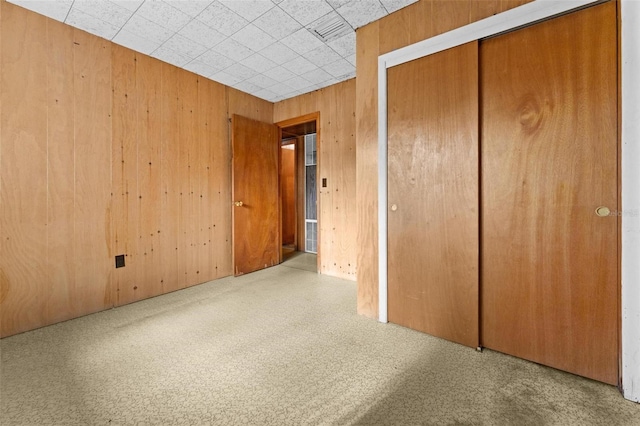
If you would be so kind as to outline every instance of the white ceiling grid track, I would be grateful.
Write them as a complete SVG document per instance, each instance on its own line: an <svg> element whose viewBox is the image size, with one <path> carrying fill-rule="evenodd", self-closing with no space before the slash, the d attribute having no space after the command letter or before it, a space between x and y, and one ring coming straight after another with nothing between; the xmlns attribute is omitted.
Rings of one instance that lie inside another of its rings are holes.
<svg viewBox="0 0 640 426"><path fill-rule="evenodd" d="M335 84L355 77L355 29L413 3L418 0L124 0L6 0L12 3L86 31L124 46L269 101L275 102Z"/></svg>

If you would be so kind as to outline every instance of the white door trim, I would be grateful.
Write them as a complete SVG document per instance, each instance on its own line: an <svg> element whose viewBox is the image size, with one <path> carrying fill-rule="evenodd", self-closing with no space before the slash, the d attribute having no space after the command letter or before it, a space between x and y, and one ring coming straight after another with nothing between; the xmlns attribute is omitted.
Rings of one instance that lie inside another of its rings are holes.
<svg viewBox="0 0 640 426"><path fill-rule="evenodd" d="M640 169L634 166L640 163L640 102L638 98L640 87L637 77L640 73L640 54L637 41L640 37L640 3L632 0L622 0L622 87L626 89L622 94L622 200L623 204L622 229L622 383L625 398L640 402L640 262L640 220L638 210L640 203ZM378 212L379 282L379 322L388 322L387 294L387 218L387 69L438 52L476 40L491 36L593 4L600 0L536 0L524 5L382 55L378 59Z"/></svg>

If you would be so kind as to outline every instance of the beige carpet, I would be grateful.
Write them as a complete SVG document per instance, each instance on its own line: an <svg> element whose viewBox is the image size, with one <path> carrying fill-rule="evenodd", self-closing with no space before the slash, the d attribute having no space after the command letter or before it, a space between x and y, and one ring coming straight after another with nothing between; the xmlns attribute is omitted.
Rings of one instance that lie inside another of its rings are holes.
<svg viewBox="0 0 640 426"><path fill-rule="evenodd" d="M279 266L239 278L229 278L1 340L1 425L245 425L430 425L627 425L640 424L640 405L624 400L615 388L487 350L482 353L403 328L355 315L356 284L285 266Z"/></svg>

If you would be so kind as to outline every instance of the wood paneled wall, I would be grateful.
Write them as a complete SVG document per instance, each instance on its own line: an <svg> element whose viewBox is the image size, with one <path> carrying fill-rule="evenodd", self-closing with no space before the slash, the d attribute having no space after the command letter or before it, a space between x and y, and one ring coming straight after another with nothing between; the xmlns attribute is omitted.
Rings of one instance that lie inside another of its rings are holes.
<svg viewBox="0 0 640 426"><path fill-rule="evenodd" d="M272 123L273 104L237 91L0 0L0 193L0 333L2 337L193 285L231 274L231 213L230 152L228 118L233 112ZM114 255L126 254L126 267L114 269Z"/></svg>
<svg viewBox="0 0 640 426"><path fill-rule="evenodd" d="M468 24L526 3L531 0L420 0L420 1L357 30L356 41L357 45L356 60L357 65L356 94L357 103L356 114L356 136L357 144L356 169L357 193L356 206L358 222L357 231L358 292L357 299L358 313L374 318L378 317L378 274L377 159L377 60L380 55Z"/></svg>
<svg viewBox="0 0 640 426"><path fill-rule="evenodd" d="M356 280L356 229L354 225L357 220L355 205L356 193L356 172L355 112L356 108L355 95L356 81L352 79L345 82L290 99L276 103L274 107L274 123L320 111L318 155L318 173L319 197L318 204L320 273L352 280ZM327 179L327 188L322 188L322 179Z"/></svg>

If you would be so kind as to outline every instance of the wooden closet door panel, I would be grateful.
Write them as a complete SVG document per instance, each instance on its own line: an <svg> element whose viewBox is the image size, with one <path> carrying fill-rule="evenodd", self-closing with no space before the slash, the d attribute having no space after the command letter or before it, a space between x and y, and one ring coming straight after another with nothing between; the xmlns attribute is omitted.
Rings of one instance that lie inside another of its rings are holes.
<svg viewBox="0 0 640 426"><path fill-rule="evenodd" d="M545 22L482 42L480 49L481 91L482 249L482 343L486 347L612 384L618 382L617 233L617 216L600 217L595 213L597 206L608 206L613 212L617 205L617 142L616 11L614 1Z"/></svg>
<svg viewBox="0 0 640 426"><path fill-rule="evenodd" d="M388 318L392 322L472 347L478 347L478 265L479 261L478 222L478 50L477 41L388 69L388 76L388 288Z"/></svg>

